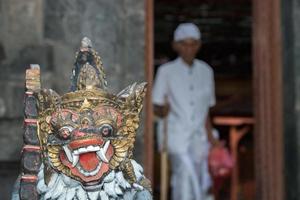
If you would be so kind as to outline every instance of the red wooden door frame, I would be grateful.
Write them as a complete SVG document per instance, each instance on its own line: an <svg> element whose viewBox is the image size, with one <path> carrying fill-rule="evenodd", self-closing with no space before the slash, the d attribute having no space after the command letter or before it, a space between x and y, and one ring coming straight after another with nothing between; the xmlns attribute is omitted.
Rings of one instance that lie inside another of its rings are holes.
<svg viewBox="0 0 300 200"><path fill-rule="evenodd" d="M253 0L253 56L254 72L253 77L255 112L255 157L256 189L256 199L261 200L279 200L284 199L283 154L283 131L282 116L283 114L282 107L282 46L280 0Z"/></svg>
<svg viewBox="0 0 300 200"><path fill-rule="evenodd" d="M153 138L153 119L152 96L152 84L153 80L154 50L153 45L154 47L153 26L153 18L154 20L153 14L154 10L153 5L153 0L145 0L145 74L146 80L148 84L145 105L145 117L144 140L144 165L145 175L151 180L153 180Z"/></svg>

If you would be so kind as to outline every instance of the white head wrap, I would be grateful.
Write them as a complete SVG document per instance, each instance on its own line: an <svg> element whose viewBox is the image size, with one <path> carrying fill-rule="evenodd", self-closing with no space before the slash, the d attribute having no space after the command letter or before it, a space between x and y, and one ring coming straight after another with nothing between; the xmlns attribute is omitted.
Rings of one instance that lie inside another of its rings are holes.
<svg viewBox="0 0 300 200"><path fill-rule="evenodd" d="M198 40L201 38L201 34L200 31L196 25L192 23L181 23L176 29L174 33L174 41L177 41L175 42L189 38L192 38Z"/></svg>

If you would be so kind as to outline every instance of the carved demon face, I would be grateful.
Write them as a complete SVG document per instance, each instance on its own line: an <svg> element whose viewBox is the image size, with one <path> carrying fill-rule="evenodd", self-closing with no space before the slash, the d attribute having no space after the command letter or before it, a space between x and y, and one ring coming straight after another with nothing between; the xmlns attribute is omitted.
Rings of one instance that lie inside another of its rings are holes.
<svg viewBox="0 0 300 200"><path fill-rule="evenodd" d="M55 133L55 137L49 138L48 144L58 142L63 146L59 154L59 159L64 166L68 167L71 173L85 182L97 181L107 172L109 171L109 162L115 153L111 140L117 140L117 131L122 127L122 118L121 114L112 108L106 107L99 107L94 110L86 110L82 112L78 112L66 109L54 113L51 119L51 124ZM54 160L50 157L51 162L55 163L55 158Z"/></svg>
<svg viewBox="0 0 300 200"><path fill-rule="evenodd" d="M60 97L54 92L49 90L45 90L39 94L40 106L39 131L39 136L42 146L45 167L46 165L50 171L55 170L79 181L86 186L98 184L112 170L121 166L124 161L131 157L134 140L139 120L138 116L142 106L142 102L145 92L145 84L131 86L116 96L103 93L103 91L93 90L88 90L73 92Z"/></svg>

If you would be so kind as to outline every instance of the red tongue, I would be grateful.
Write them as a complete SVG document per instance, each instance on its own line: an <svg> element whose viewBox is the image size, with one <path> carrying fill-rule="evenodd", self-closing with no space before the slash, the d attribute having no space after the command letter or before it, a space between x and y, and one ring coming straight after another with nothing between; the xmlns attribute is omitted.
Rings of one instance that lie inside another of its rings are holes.
<svg viewBox="0 0 300 200"><path fill-rule="evenodd" d="M82 168L86 171L90 171L94 170L98 166L99 162L96 152L87 152L89 153L80 154L79 158L79 162Z"/></svg>

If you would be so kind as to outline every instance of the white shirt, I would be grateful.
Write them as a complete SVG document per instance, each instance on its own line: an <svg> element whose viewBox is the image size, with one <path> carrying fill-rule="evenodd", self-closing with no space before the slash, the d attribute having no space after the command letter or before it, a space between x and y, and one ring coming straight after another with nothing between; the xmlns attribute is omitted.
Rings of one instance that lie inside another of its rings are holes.
<svg viewBox="0 0 300 200"><path fill-rule="evenodd" d="M187 151L188 147L193 140L199 140L199 142L207 141L205 126L205 123L209 108L215 104L214 80L212 68L205 62L195 59L192 66L188 66L181 58L178 58L173 61L167 63L161 66L158 70L153 91L153 103L157 105L165 105L165 98L167 98L171 108L167 119L168 121L168 150L172 153ZM159 123L159 137L162 138L162 123Z"/></svg>

